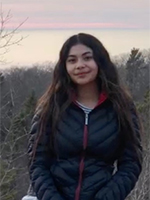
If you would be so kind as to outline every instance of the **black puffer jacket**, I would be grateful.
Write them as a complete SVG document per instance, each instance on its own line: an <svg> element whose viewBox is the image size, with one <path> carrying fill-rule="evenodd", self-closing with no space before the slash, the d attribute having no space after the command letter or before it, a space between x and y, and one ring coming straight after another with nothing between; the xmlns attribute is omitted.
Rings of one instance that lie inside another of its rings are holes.
<svg viewBox="0 0 150 200"><path fill-rule="evenodd" d="M57 128L56 143L57 157L53 156L53 155L48 148L49 138L51 131L50 124L47 124L46 130L43 138L37 147L34 161L30 166L30 175L32 184L35 192L39 200L124 200L133 188L141 171L141 163L138 161L136 153L132 148L132 144L128 142L125 146L124 150L121 153L121 135L118 124L118 119L111 102L107 99L103 98L95 109L92 110L87 119L83 111L74 103L73 103L67 108L60 121ZM28 152L31 156L33 148L33 144L38 134L38 117L35 115L33 122L32 128L31 128ZM136 116L133 109L131 107L134 124L137 134L138 142L137 146L141 154L142 151L140 141L140 135L138 129L137 117ZM114 163L117 159L117 172L113 174L114 167Z"/></svg>

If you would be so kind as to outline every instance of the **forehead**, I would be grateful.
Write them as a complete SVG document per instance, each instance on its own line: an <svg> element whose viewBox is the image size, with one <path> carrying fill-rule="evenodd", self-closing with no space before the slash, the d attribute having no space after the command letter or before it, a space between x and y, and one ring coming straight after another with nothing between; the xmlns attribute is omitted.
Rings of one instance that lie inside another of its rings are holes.
<svg viewBox="0 0 150 200"><path fill-rule="evenodd" d="M69 52L68 56L71 55L76 55L76 56L84 54L85 52L89 52L92 53L93 52L92 49L86 46L81 44L77 44L77 45L72 46Z"/></svg>

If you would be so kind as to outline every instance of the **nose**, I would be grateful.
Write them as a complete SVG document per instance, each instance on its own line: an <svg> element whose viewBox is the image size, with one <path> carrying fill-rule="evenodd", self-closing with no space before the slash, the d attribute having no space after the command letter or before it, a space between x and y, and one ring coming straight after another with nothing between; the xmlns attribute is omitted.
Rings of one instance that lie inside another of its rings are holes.
<svg viewBox="0 0 150 200"><path fill-rule="evenodd" d="M85 67L85 64L82 59L78 59L77 64L76 62L76 67L77 69L81 69Z"/></svg>

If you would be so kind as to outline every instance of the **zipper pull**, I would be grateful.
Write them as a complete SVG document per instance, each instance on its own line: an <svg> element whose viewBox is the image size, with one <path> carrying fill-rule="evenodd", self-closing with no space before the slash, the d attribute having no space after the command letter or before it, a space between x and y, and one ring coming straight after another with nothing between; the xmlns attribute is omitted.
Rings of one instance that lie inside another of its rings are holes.
<svg viewBox="0 0 150 200"><path fill-rule="evenodd" d="M85 113L85 125L88 125L88 113Z"/></svg>

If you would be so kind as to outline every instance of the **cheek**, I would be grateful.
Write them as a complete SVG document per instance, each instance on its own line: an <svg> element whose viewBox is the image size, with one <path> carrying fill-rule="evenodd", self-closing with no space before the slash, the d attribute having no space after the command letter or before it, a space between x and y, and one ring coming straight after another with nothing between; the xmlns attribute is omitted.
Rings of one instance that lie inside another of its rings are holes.
<svg viewBox="0 0 150 200"><path fill-rule="evenodd" d="M66 70L69 75L70 75L72 70L70 66L66 65Z"/></svg>
<svg viewBox="0 0 150 200"><path fill-rule="evenodd" d="M93 76L94 74L96 78L98 74L98 65L97 67L96 62L93 66Z"/></svg>
<svg viewBox="0 0 150 200"><path fill-rule="evenodd" d="M73 80L73 68L69 66L66 66L66 70L70 78Z"/></svg>

